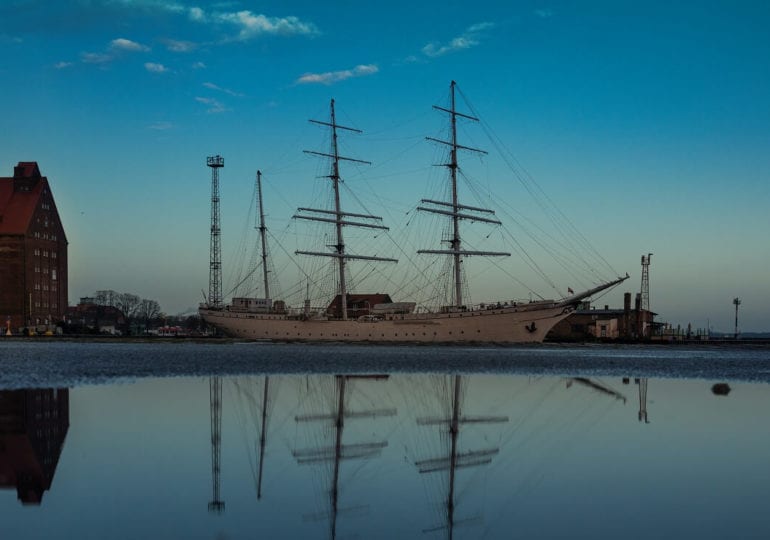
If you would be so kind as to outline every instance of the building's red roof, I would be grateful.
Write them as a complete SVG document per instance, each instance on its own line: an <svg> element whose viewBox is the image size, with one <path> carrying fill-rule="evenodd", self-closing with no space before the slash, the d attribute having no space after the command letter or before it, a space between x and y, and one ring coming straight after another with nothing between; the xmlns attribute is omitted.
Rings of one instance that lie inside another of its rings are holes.
<svg viewBox="0 0 770 540"><path fill-rule="evenodd" d="M43 190L49 188L47 178L41 176L38 166L36 162L20 162L14 169L14 177L0 177L0 234L13 235L23 235L27 233L36 208ZM21 179L37 179L37 182L26 182L30 187L29 191L14 189L15 182Z"/></svg>

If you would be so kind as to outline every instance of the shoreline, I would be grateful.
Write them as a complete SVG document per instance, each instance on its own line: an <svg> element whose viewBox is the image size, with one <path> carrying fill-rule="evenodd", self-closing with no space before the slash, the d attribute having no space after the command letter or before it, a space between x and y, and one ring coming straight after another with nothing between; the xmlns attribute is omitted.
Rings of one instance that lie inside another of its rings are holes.
<svg viewBox="0 0 770 540"><path fill-rule="evenodd" d="M190 343L213 344L249 343L258 344L289 344L342 346L347 345L382 347L395 347L412 346L429 347L433 346L448 347L479 346L493 348L548 347L602 347L625 346L663 347L700 346L735 347L770 347L770 338L761 338L693 340L602 340L580 341L555 340L538 343L505 343L475 342L471 341L462 343L450 342L436 342L432 343L414 342L394 343L390 342L348 341L274 340L254 340L238 338L205 336L122 336L79 334L70 335L48 335L25 336L21 335L3 336L0 342L9 342L50 343L54 342L99 343Z"/></svg>

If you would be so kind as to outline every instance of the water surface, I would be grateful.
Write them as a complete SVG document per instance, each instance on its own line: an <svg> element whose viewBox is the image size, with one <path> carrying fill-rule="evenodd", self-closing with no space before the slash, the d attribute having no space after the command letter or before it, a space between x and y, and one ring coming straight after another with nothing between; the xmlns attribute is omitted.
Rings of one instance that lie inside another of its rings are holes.
<svg viewBox="0 0 770 540"><path fill-rule="evenodd" d="M463 538L770 538L770 463L768 359L766 349L602 347L524 347L520 348L313 346L254 344L11 343L0 343L0 514L3 538Z"/></svg>

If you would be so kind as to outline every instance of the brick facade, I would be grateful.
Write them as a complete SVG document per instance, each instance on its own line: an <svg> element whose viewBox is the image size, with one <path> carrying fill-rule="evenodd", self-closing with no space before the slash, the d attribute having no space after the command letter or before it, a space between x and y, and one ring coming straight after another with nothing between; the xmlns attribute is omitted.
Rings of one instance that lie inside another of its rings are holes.
<svg viewBox="0 0 770 540"><path fill-rule="evenodd" d="M67 248L68 244L47 178L42 176L36 162L21 162L14 169L14 177L0 178L0 315L3 325L9 320L13 332L23 327L52 324L62 320L68 303Z"/></svg>

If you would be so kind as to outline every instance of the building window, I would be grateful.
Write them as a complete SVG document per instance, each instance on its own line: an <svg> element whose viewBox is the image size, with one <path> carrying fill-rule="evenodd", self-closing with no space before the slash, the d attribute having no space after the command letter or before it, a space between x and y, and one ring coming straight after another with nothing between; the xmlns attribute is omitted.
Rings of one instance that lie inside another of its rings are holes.
<svg viewBox="0 0 770 540"><path fill-rule="evenodd" d="M51 270L51 279L54 281L58 280L57 279L57 271L55 268Z"/></svg>
<svg viewBox="0 0 770 540"><path fill-rule="evenodd" d="M43 267L43 273L48 275L49 271L48 267Z"/></svg>
<svg viewBox="0 0 770 540"><path fill-rule="evenodd" d="M57 257L57 253L54 251L52 251L51 254L51 258L52 258L56 259Z"/></svg>
<svg viewBox="0 0 770 540"><path fill-rule="evenodd" d="M34 255L37 256L41 255L40 254L40 250L36 248L34 251Z"/></svg>
<svg viewBox="0 0 770 540"><path fill-rule="evenodd" d="M39 266L35 266L34 268L34 272L36 273L40 273L40 268Z"/></svg>
<svg viewBox="0 0 770 540"><path fill-rule="evenodd" d="M43 253L43 257L48 257L49 255L49 254L48 250L44 250Z"/></svg>
<svg viewBox="0 0 770 540"><path fill-rule="evenodd" d="M36 290L40 290L40 285L39 283L35 283L34 285L34 289Z"/></svg>

